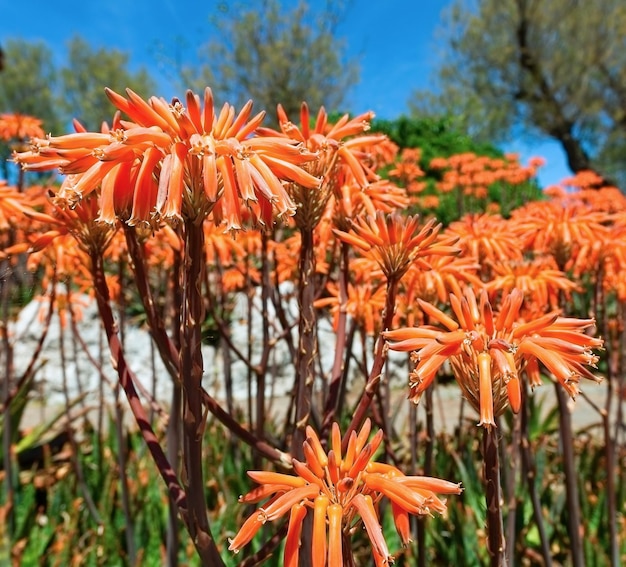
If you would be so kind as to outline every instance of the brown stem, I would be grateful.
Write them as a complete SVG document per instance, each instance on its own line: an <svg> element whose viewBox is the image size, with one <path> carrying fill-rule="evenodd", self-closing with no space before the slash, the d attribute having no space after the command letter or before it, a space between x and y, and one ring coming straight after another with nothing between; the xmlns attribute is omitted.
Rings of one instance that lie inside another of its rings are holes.
<svg viewBox="0 0 626 567"><path fill-rule="evenodd" d="M292 440L292 455L299 459L303 459L303 443L305 439L305 428L310 418L315 370L314 364L317 353L316 320L314 307L315 291L315 258L314 251L313 228L301 228L301 243L299 263L300 276L298 297L300 318L299 323L299 340L296 365L296 404L295 427Z"/></svg>
<svg viewBox="0 0 626 567"><path fill-rule="evenodd" d="M268 310L269 302L270 280L270 269L268 253L268 235L266 231L263 231L261 237L261 258L262 274L261 297L262 342L262 349L261 358L256 368L256 386L257 390L256 405L256 435L258 439L262 440L265 435L264 431L266 418L265 413L265 392L267 367L271 350L270 337L270 323Z"/></svg>
<svg viewBox="0 0 626 567"><path fill-rule="evenodd" d="M605 445L605 453L607 472L607 510L609 529L611 567L616 567L620 564L618 538L616 501L617 503L616 482L616 445L617 437L612 436L610 419L612 411L612 405L615 394L615 386L616 378L619 373L616 357L609 351L607 358L607 394L604 407L601 411ZM608 319L606 315L605 302L602 286L598 285L602 275L598 274L596 286L597 291L594 295L597 305L595 310L597 323L602 324L603 336L610 337ZM603 306L600 314L598 306Z"/></svg>
<svg viewBox="0 0 626 567"><path fill-rule="evenodd" d="M487 541L491 567L502 567L505 563L505 544L503 536L503 522L502 518L499 449L495 427L484 427L483 435L484 480L485 484L487 525Z"/></svg>
<svg viewBox="0 0 626 567"><path fill-rule="evenodd" d="M109 301L109 292L104 270L102 255L96 251L91 251L90 256L94 289L100 317L107 337L112 360L118 374L120 383L125 392L128 399L130 408L158 470L166 485L170 496L177 505L183 522L187 525L187 497L154 432L133 383L135 378L126 361L117 332L117 328Z"/></svg>
<svg viewBox="0 0 626 567"><path fill-rule="evenodd" d="M330 378L329 388L324 411L322 427L320 433L320 437L325 438L337 413L344 367L346 344L347 305L348 297L348 288L349 274L348 270L349 254L350 247L347 243L341 242L340 256L339 279L338 283L339 291L339 312L337 322L335 356Z"/></svg>
<svg viewBox="0 0 626 567"><path fill-rule="evenodd" d="M431 476L433 471L433 461L435 434L433 404L433 395L434 385L428 388L424 394L424 402L426 421L426 435L424 451L424 461L423 476ZM427 563L426 534L425 518L417 517L417 536L418 558L418 567L425 567ZM415 439L415 446L417 446L417 439ZM413 404L416 412L417 406ZM418 474L415 470L413 474Z"/></svg>
<svg viewBox="0 0 626 567"><path fill-rule="evenodd" d="M343 450L347 450L347 445L351 432L360 428L364 421L368 410L379 385L381 375L386 359L385 339L381 331L381 333L378 338L373 364L366 384L349 426L343 438ZM399 279L392 278L387 281L386 299L383 314L383 318L382 331L389 329L391 326L395 312L395 302L399 283Z"/></svg>
<svg viewBox="0 0 626 567"><path fill-rule="evenodd" d="M131 265L133 272L134 280L142 302L152 337L155 342L163 363L174 381L178 379L178 351L174 343L169 339L163 319L159 315L147 275L143 249L137 238L136 229L124 223L124 233L129 254L132 261ZM179 282L175 281L176 286L180 288Z"/></svg>
<svg viewBox="0 0 626 567"><path fill-rule="evenodd" d="M570 549L572 557L572 563L574 567L584 567L585 563L584 559L581 532L581 523L580 504L577 485L578 479L573 448L574 444L571 415L568 405L568 396L559 383L555 381L555 386L559 410L559 428L563 458L568 517L567 523L570 540Z"/></svg>
<svg viewBox="0 0 626 567"><path fill-rule="evenodd" d="M224 565L210 530L204 486L202 448L204 431L206 420L202 404L202 387L203 365L201 328L204 318L204 303L201 290L204 279L203 274L205 265L204 236L202 224L186 218L184 226L185 237L183 279L183 307L181 321L180 378L183 389L183 458L186 476L186 491L188 498L188 526L190 534L203 561L208 565Z"/></svg>

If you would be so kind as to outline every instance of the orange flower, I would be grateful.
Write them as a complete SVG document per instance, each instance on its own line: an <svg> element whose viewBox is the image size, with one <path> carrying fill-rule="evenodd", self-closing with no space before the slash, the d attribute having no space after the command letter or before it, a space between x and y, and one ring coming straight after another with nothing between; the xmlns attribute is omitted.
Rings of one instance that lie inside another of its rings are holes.
<svg viewBox="0 0 626 567"><path fill-rule="evenodd" d="M201 222L217 201L221 200L227 231L241 228L241 203L258 208L261 219L268 224L274 207L278 215L294 213L294 206L280 180L288 179L309 187L318 187L319 181L299 166L314 159L315 155L289 139L267 139L250 136L264 118L263 112L251 118L252 102L247 103L237 116L230 104L225 104L220 113L215 115L211 90L206 88L202 107L199 97L188 90L186 97L187 109L176 98L170 106L162 98L152 97L146 102L128 88L126 98L107 88L107 94L115 106L132 119L132 123L116 118L112 130L99 133L83 132L33 141L33 151L15 154L15 160L26 169L42 170L58 167L69 176L58 196L73 204L97 188L102 187L100 220L111 224L118 216L132 225L186 217Z"/></svg>
<svg viewBox="0 0 626 567"><path fill-rule="evenodd" d="M585 366L595 366L599 358L590 349L602 347L603 341L584 333L594 324L594 320L583 320L560 317L556 311L527 322L518 319L524 296L518 288L503 297L501 310L495 314L484 290L478 303L471 288L466 288L464 295L449 294L454 318L425 302L417 301L433 323L437 323L442 327L430 326L392 330L384 333L392 350L411 351L416 367L410 376L410 398L417 403L445 361L450 360L455 377L465 397L480 415L479 425L490 427L495 425L494 417L501 414L509 404L516 413L521 403L520 375L527 365L534 369L540 361L573 398L578 392L578 382L581 377L599 381ZM530 375L531 385L536 385L536 373Z"/></svg>
<svg viewBox="0 0 626 567"><path fill-rule="evenodd" d="M300 126L295 125L289 118L280 104L276 107L281 131L279 132L266 128L259 128L258 133L273 137L284 137L304 143L309 151L320 153L320 160L316 165L316 175L330 175L337 161L351 172L359 186L365 186L370 182L380 179L367 164L367 160L363 153L365 147L374 146L387 141L387 136L381 135L361 136L370 129L370 123L374 116L373 112L367 112L350 119L347 114L343 116L334 124L329 123L327 114L323 106L319 109L314 126L310 127L311 119L308 106L304 101L301 106L300 121Z"/></svg>
<svg viewBox="0 0 626 567"><path fill-rule="evenodd" d="M43 121L31 116L17 113L11 114L0 114L0 139L7 141L23 141L32 138L39 138L45 136L41 125Z"/></svg>
<svg viewBox="0 0 626 567"><path fill-rule="evenodd" d="M378 331L381 323L380 316L385 304L385 290L383 286L376 287L371 280L361 276L355 283L348 283L348 298L344 305L340 304L339 290L336 284L330 282L326 288L332 296L315 301L315 307L320 308L330 306L333 317L333 324L336 331L339 314L343 309L353 318L358 326L367 336L374 336Z"/></svg>
<svg viewBox="0 0 626 567"><path fill-rule="evenodd" d="M554 257L560 269L569 269L568 262L575 262L578 254L584 246L606 235L607 231L605 224L609 219L608 215L601 211L596 211L585 205L578 203L565 203L558 201L531 203L513 212L510 229L521 238L526 250L531 250L536 253L549 253Z"/></svg>
<svg viewBox="0 0 626 567"><path fill-rule="evenodd" d="M379 505L383 496L390 500L395 523L402 542L406 545L410 540L407 518L409 514L426 515L433 511L441 513L447 508L437 494L458 494L462 491L459 485L443 480L428 477L406 476L396 467L373 461L373 457L383 438L381 430L368 442L371 424L368 418L358 434L353 431L347 444L346 454L342 456L342 438L337 422L332 425L331 450L325 452L317 435L309 425L306 429L307 438L303 445L306 462L292 460L295 476L267 471L249 471L248 475L260 485L239 499L243 503L256 503L270 498L248 518L230 543L229 549L236 552L249 542L267 521L273 521L291 513L285 549L285 565L297 565L300 545L300 529L305 516L311 510L313 515L312 560L313 567L340 567L344 564L342 540L349 540L358 522L362 522L372 546L373 557L377 566L387 565L393 561L383 535L379 517Z"/></svg>
<svg viewBox="0 0 626 567"><path fill-rule="evenodd" d="M386 180L378 180L362 188L355 183L345 183L338 190L333 204L334 212L334 219L336 226L343 228L351 220L360 215L375 216L378 212L391 213L398 209L406 209L410 202L405 189L398 187Z"/></svg>
<svg viewBox="0 0 626 567"><path fill-rule="evenodd" d="M565 273L557 269L554 259L550 257L528 260L499 262L492 265L492 279L484 285L493 300L500 292L509 293L515 288L520 289L524 294L526 307L531 313L542 314L548 309L558 309L560 292L563 292L567 296L573 291L578 289L577 284L568 278Z"/></svg>
<svg viewBox="0 0 626 567"><path fill-rule="evenodd" d="M302 184L291 183L288 192L297 206L295 221L299 227L309 229L315 226L325 213L330 198L344 184L354 184L361 188L380 179L374 170L377 159L369 150L389 141L384 135L363 135L370 127L370 122L374 115L370 111L350 119L347 114L341 117L336 124L330 124L325 109L320 108L313 126L307 104L303 102L300 110L300 127L290 121L282 106L278 105L277 109L280 131L260 127L256 132L275 140L291 140L303 144L311 152L318 156L318 160L308 165L307 170L312 174L323 179L318 191L308 191Z"/></svg>
<svg viewBox="0 0 626 567"><path fill-rule="evenodd" d="M385 215L379 212L375 217L357 218L352 225L350 233L338 230L333 231L339 239L352 245L363 252L365 256L375 261L381 268L387 279L400 279L406 272L412 263L416 262L425 269L429 269L428 265L423 262L422 257L428 255L455 255L460 251L453 247L456 237L437 241L441 224L436 225L433 218L420 228L418 215L405 217L398 214Z"/></svg>
<svg viewBox="0 0 626 567"><path fill-rule="evenodd" d="M480 214L467 214L461 220L451 223L446 232L452 235L457 236L464 255L469 255L482 265L486 263L501 260L521 259L522 253L522 242L511 230L510 224L498 215Z"/></svg>

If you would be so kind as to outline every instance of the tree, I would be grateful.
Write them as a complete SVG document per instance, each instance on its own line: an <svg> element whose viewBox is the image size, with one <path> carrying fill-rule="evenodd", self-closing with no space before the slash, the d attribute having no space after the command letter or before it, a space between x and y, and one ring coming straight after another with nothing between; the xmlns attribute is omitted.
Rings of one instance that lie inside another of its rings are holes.
<svg viewBox="0 0 626 567"><path fill-rule="evenodd" d="M103 121L110 122L115 109L105 94L104 87L108 87L118 92L123 92L125 88L130 88L145 98L151 95L156 89L154 82L146 70L142 68L134 74L128 69L129 55L116 49L103 48L95 49L84 39L77 36L68 43L68 65L60 70L62 95L59 102L67 117L76 118L89 129L98 129Z"/></svg>
<svg viewBox="0 0 626 567"><path fill-rule="evenodd" d="M456 125L469 132L499 141L525 133L551 137L561 144L572 171L592 170L600 174L607 183L619 182L626 187L626 168L622 157L626 149L626 51L623 47L623 39L626 35L626 4L621 0L551 0L475 0L468 2L456 1L445 20L445 39L447 48L437 72L438 93L415 93L411 106L414 113L432 113L457 117Z"/></svg>
<svg viewBox="0 0 626 567"><path fill-rule="evenodd" d="M62 121L56 104L57 70L53 61L53 54L44 42L32 43L19 39L13 39L7 41L4 47L4 68L0 77L0 113L19 113L35 116L43 120L44 131L58 131Z"/></svg>
<svg viewBox="0 0 626 567"><path fill-rule="evenodd" d="M213 21L213 33L217 38L202 46L199 56L205 63L198 67L183 67L181 77L186 86L200 91L207 85L211 86L216 96L240 106L251 98L259 109L266 109L272 119L277 104L281 103L289 116L298 116L301 102L306 101L313 110L323 105L332 110L338 109L345 101L349 89L358 80L358 69L355 62L346 60L343 42L336 37L336 28L341 12L341 3L328 2L313 15L304 1L291 10L285 9L278 0L269 0L224 9Z"/></svg>

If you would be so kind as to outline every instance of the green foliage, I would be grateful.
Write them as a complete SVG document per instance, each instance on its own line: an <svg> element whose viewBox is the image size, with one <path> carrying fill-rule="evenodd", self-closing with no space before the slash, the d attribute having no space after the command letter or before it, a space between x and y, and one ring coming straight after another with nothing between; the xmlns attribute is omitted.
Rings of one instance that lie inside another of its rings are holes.
<svg viewBox="0 0 626 567"><path fill-rule="evenodd" d="M57 104L58 98L58 73L53 60L53 54L49 47L43 42L36 42L32 43L21 39L9 39L3 46L5 57L4 69L0 75L0 113L18 113L31 115L43 120L44 131L60 131L63 119L59 112Z"/></svg>
<svg viewBox="0 0 626 567"><path fill-rule="evenodd" d="M464 198L456 192L442 193L435 186L442 179L443 171L430 165L433 158L447 158L451 156L468 153L495 158L504 158L504 153L491 143L478 141L455 126L455 120L450 117L402 117L395 120L375 120L372 124L372 131L386 134L401 150L407 148L419 148L421 153L419 164L425 176L419 180L427 184L420 196L438 196L438 207L413 211L434 216L445 225L457 220L466 212L484 212L490 203L497 203L501 214L508 216L512 210L532 200L542 200L542 190L535 179L513 186L501 181L490 184L487 197L483 199Z"/></svg>
<svg viewBox="0 0 626 567"><path fill-rule="evenodd" d="M478 142L454 126L453 118L446 117L409 117L403 116L394 120L381 120L377 119L372 122L372 131L386 134L389 138L401 148L419 148L422 152L422 165L427 166L434 157L449 157L456 154L470 152L491 157L503 157L503 152L493 145L489 143Z"/></svg>
<svg viewBox="0 0 626 567"><path fill-rule="evenodd" d="M442 36L446 49L436 71L435 90L415 93L411 107L415 113L454 116L456 126L481 138L501 141L523 132L555 139L561 144L573 171L592 169L604 175L607 182L613 179L624 184L626 173L622 158L626 144L626 131L624 120L624 85L626 81L626 57L623 47L623 38L626 33L626 6L622 0L599 0L592 3L567 0L556 0L547 3L540 0L459 0L452 5L442 23Z"/></svg>
<svg viewBox="0 0 626 567"><path fill-rule="evenodd" d="M274 109L278 103L282 104L289 116L298 117L301 102L305 101L315 110L322 105L332 109L340 107L349 89L358 78L357 63L345 59L345 43L336 36L335 28L342 13L342 4L328 2L312 11L304 1L290 8L275 0L227 5L225 9L214 15L210 35L213 39L199 49L202 66L184 67L181 71L182 84L202 91L209 84L216 95L233 104L241 105L251 98L259 110L267 110L269 121L275 121Z"/></svg>
<svg viewBox="0 0 626 567"><path fill-rule="evenodd" d="M110 122L115 109L104 92L104 85L122 94L126 88L130 88L146 99L155 93L156 85L145 69L141 69L134 73L129 70L129 57L127 53L109 48L94 48L83 38L76 36L68 43L68 64L60 71L62 95L59 100L65 116L76 118L89 130L99 130L102 121Z"/></svg>
<svg viewBox="0 0 626 567"><path fill-rule="evenodd" d="M65 132L73 118L77 118L90 129L98 130L103 120L110 122L114 109L103 91L105 86L121 91L128 86L143 96L152 95L156 85L144 68L134 72L130 70L128 54L107 48L94 49L84 38L77 36L68 43L67 64L61 68L54 63L52 48L43 42L33 43L20 39L8 40L3 46L5 53L5 67L0 76L0 112L29 114L43 120L44 131L57 134Z"/></svg>

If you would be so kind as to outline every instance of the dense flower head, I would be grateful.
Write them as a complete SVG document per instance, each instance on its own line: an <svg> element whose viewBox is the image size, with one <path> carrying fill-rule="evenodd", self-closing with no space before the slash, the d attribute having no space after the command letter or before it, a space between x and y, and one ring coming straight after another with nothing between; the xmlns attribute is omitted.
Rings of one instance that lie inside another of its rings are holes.
<svg viewBox="0 0 626 567"><path fill-rule="evenodd" d="M339 239L352 245L361 251L364 255L377 263L387 279L400 279L414 262L429 270L429 266L421 258L427 255L455 255L461 251L453 246L457 239L453 237L442 240L438 238L441 227L433 218L420 227L418 216L403 216L397 213L386 215L379 212L376 216L360 217L353 220L351 232L334 231Z"/></svg>
<svg viewBox="0 0 626 567"><path fill-rule="evenodd" d="M31 116L17 113L9 114L10 113L0 114L0 139L7 141L20 142L32 138L43 137L44 133L42 127L42 120Z"/></svg>
<svg viewBox="0 0 626 567"><path fill-rule="evenodd" d="M291 121L280 104L277 108L280 132L271 129L259 128L258 133L272 137L281 136L306 144L308 151L320 153L320 159L315 165L317 175L325 175L333 172L335 164L345 166L351 173L360 186L365 186L370 182L378 180L379 176L368 166L367 159L363 159L365 147L381 144L388 139L383 135L362 135L370 129L371 120L375 117L372 112L367 112L351 118L346 113L334 124L329 122L326 110L322 106L319 110L312 129L310 125L311 119L307 103L303 102L301 106L300 121L300 126Z"/></svg>
<svg viewBox="0 0 626 567"><path fill-rule="evenodd" d="M469 255L484 266L498 260L522 259L522 242L517 235L511 232L511 228L508 222L499 215L481 214L466 214L463 218L450 224L446 231L449 234L457 236L459 240L458 244L462 249L464 255Z"/></svg>
<svg viewBox="0 0 626 567"><path fill-rule="evenodd" d="M389 213L407 208L410 202L405 189L397 186L384 179L369 184L365 187L361 187L355 182L345 183L339 187L332 198L329 206L332 207L333 221L336 227L342 229L348 229L350 220L362 215L374 217L379 212Z"/></svg>
<svg viewBox="0 0 626 567"><path fill-rule="evenodd" d="M382 322L380 315L384 308L386 295L384 286L377 284L371 277L371 273L362 271L357 269L354 281L347 284L347 300L342 303L339 288L335 282L328 282L327 289L329 296L319 299L315 302L316 308L330 307L333 318L333 325L336 331L340 313L345 312L354 320L358 328L369 336L374 336L380 329Z"/></svg>
<svg viewBox="0 0 626 567"><path fill-rule="evenodd" d="M430 320L430 325L388 331L384 333L391 350L411 352L416 366L409 379L411 400L418 402L422 394L432 383L438 371L448 359L451 364L455 378L467 399L480 415L479 425L490 427L495 425L494 417L500 414L510 405L514 412L519 411L521 400L520 377L525 370L532 387L541 383L538 362L542 363L573 398L578 392L578 384L581 377L599 381L585 366L595 367L598 358L591 350L602 347L603 340L587 335L586 331L594 325L594 320L562 317L556 311L528 320L520 319L520 311L524 298L522 290L514 289L503 297L499 312L495 312L484 289L478 302L472 288L466 287L462 295L450 294L451 316L424 301L417 301Z"/></svg>
<svg viewBox="0 0 626 567"><path fill-rule="evenodd" d="M292 180L308 187L319 186L319 180L301 168L302 164L318 158L314 153L286 138L260 138L251 136L264 117L263 112L251 117L252 101L248 102L237 115L232 105L225 104L219 113L215 113L211 89L206 88L202 105L199 96L188 90L185 107L177 98L170 105L163 98L151 97L146 101L127 88L127 98L107 88L109 99L130 121L115 117L112 127L96 133L86 132L79 128L77 133L43 139L34 138L31 151L15 154L14 159L26 169L39 170L59 168L67 177L58 196L73 204L101 186L100 220L112 224L118 217L132 225L186 217L202 221L220 199L227 230L241 229L241 203L254 209L258 218L269 224L274 209L280 215L294 213L294 205L283 187L282 180Z"/></svg>
<svg viewBox="0 0 626 567"><path fill-rule="evenodd" d="M525 300L524 306L529 313L542 314L548 309L558 309L562 293L566 298L574 291L579 289L578 285L567 277L565 273L557 269L555 261L551 256L545 256L532 259L523 259L518 261L498 262L492 265L491 279L483 285L492 299L496 297L502 292L509 293L515 288L523 291Z"/></svg>
<svg viewBox="0 0 626 567"><path fill-rule="evenodd" d="M389 177L399 182L411 194L422 192L426 188L427 184L418 180L425 176L425 172L420 168L421 150L414 148L406 148L401 151L400 159L388 173Z"/></svg>
<svg viewBox="0 0 626 567"><path fill-rule="evenodd" d="M318 156L317 160L304 166L310 173L322 179L321 186L312 191L298 182L289 184L289 193L296 206L295 223L301 227L314 227L325 213L329 200L346 183L363 188L380 179L375 170L380 161L380 156L373 149L389 142L385 135L364 135L370 128L370 123L374 115L370 111L352 118L346 114L335 123L330 123L325 109L321 107L312 126L308 105L303 101L301 108L299 126L292 122L281 105L277 106L277 111L280 131L261 127L257 131L260 135L276 139L284 139L303 144L306 149Z"/></svg>
<svg viewBox="0 0 626 567"><path fill-rule="evenodd" d="M537 203L530 203L514 211L512 215L510 228L523 242L524 250L531 251L537 254L551 254L555 259L560 269L569 269L585 246L608 233L606 225L609 220L607 213L593 209L587 205L577 202L571 202L556 200L547 202Z"/></svg>
<svg viewBox="0 0 626 567"><path fill-rule="evenodd" d="M249 471L248 475L260 485L239 499L246 504L267 501L246 520L237 534L230 542L229 550L237 552L250 541L264 524L290 514L285 551L284 565L298 566L301 529L305 516L310 513L314 516L311 554L313 567L342 567L344 555L350 551L343 546L344 539L349 540L356 527L362 522L372 546L373 557L377 566L387 565L393 561L384 538L379 517L379 505L385 496L390 502L396 528L403 543L408 544L410 540L409 515L427 515L433 512L443 513L446 509L445 502L437 496L443 494L460 494L460 485L439 479L419 476L406 476L394 466L375 462L373 458L383 439L382 431L378 431L369 441L371 424L368 418L358 434L352 430L344 455L339 425L333 423L330 450L326 453L314 429L307 425L304 447L305 462L292 459L295 475L266 471Z"/></svg>

